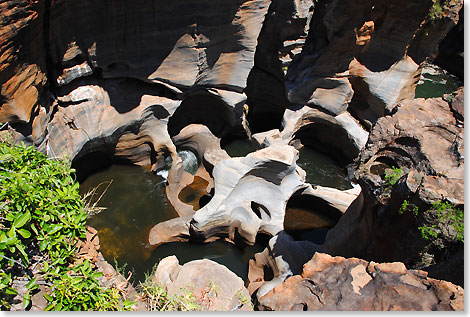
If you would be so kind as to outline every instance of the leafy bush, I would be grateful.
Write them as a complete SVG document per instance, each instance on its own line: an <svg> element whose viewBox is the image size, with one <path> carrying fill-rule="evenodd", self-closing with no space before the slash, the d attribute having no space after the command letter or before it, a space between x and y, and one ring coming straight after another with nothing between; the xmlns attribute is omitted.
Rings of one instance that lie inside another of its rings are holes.
<svg viewBox="0 0 470 317"><path fill-rule="evenodd" d="M44 295L49 303L45 310L55 310L59 311L64 310L78 311L89 310L97 311L122 310L130 310L133 303L128 300L122 301L121 295L118 289L114 288L103 289L99 284L98 279L102 276L101 272L93 271L92 266L88 260L85 261L72 267L65 272L61 272L59 269L51 270L47 264L45 266L46 278L54 279L53 292L51 295Z"/></svg>
<svg viewBox="0 0 470 317"><path fill-rule="evenodd" d="M85 226L87 212L78 190L78 186L73 177L74 171L68 162L52 159L39 152L33 146L15 145L4 140L0 144L0 301L1 309L9 309L11 298L19 292L12 287L15 277L25 277L30 269L31 255L38 255L44 259L43 263L46 281L52 285L53 294L47 295L49 303L48 309L62 310L91 309L115 310L128 309L130 302L122 301L118 289L102 289L96 279L101 273L92 272L92 266L87 262L74 266L77 240L85 237ZM29 278L26 294L23 299L25 308L30 304L30 291L38 287L35 278Z"/></svg>

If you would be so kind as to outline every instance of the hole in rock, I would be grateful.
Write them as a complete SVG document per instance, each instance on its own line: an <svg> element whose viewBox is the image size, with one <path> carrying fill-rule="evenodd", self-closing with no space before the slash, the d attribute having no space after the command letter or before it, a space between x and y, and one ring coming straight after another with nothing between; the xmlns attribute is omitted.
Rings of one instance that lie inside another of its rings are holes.
<svg viewBox="0 0 470 317"><path fill-rule="evenodd" d="M274 277L274 273L271 267L267 265L264 265L263 267L263 271L264 281L271 281Z"/></svg>
<svg viewBox="0 0 470 317"><path fill-rule="evenodd" d="M339 166L345 166L353 161L358 156L359 152L345 130L341 127L328 121L328 120L320 118L316 118L317 121L303 126L295 133L291 144L299 141L302 145L307 146L317 151L325 154L333 160L335 160Z"/></svg>
<svg viewBox="0 0 470 317"><path fill-rule="evenodd" d="M246 282L248 275L248 266L249 260L253 258L255 253L263 252L269 240L270 236L263 234L257 234L255 245L249 246L238 246L222 240L206 243L178 242L167 243L159 246L153 251L150 259L145 262L151 263L157 263L162 259L168 256L174 255L178 258L180 265L194 260L203 259L209 259L225 266L241 278Z"/></svg>
<svg viewBox="0 0 470 317"><path fill-rule="evenodd" d="M167 199L165 192L165 180L161 177L136 166L120 165L113 165L87 177L80 185L80 192L82 196L94 188L99 187L91 202L95 202L103 192L111 180L112 182L99 201L98 206L108 208L91 216L90 215L86 223L97 229L100 242L100 250L106 260L114 266L114 258L121 267L127 263L127 268L135 272L133 277L136 282L142 280L154 265L147 261L151 258L152 250L148 244L148 235L151 228L158 223L177 217L177 213Z"/></svg>
<svg viewBox="0 0 470 317"><path fill-rule="evenodd" d="M301 167L306 173L306 182L307 182L313 185L318 185L328 187L336 188L340 190L345 190L353 188L353 187L347 176L345 169L338 165L335 160L334 160L327 155L309 146L303 146L299 151L299 158L297 161L297 165Z"/></svg>
<svg viewBox="0 0 470 317"><path fill-rule="evenodd" d="M308 195L295 195L287 202L284 223L284 231L289 234L297 241L306 240L320 245L324 243L328 230L332 228L337 222L341 214L338 210L328 205L328 203L320 198Z"/></svg>
<svg viewBox="0 0 470 317"><path fill-rule="evenodd" d="M231 157L244 157L250 153L256 151L256 148L252 141L247 138L243 139L239 138L223 138L221 141L221 146L227 153Z"/></svg>
<svg viewBox="0 0 470 317"><path fill-rule="evenodd" d="M202 207L201 204L201 198L208 196L211 198L207 191L207 187L210 183L208 181L196 175L193 182L182 189L177 198L184 203L193 206L193 210L198 210ZM203 205L207 204L208 200L207 202Z"/></svg>

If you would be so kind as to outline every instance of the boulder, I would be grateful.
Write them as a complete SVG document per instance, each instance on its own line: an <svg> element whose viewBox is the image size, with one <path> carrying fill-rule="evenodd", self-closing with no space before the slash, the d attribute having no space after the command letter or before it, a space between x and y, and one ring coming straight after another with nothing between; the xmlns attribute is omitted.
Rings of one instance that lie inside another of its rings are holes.
<svg viewBox="0 0 470 317"><path fill-rule="evenodd" d="M449 282L437 280L427 277L427 273L419 270L407 270L404 264L399 262L387 263L368 262L360 259L354 258L333 257L327 254L317 253L304 266L301 274L292 276L263 296L259 298L256 307L261 310L274 310L289 311L316 310L383 311L387 310L402 311L427 311L431 310L458 311L464 311L464 289Z"/></svg>
<svg viewBox="0 0 470 317"><path fill-rule="evenodd" d="M165 288L170 295L179 294L185 290L192 293L197 304L201 305L201 310L206 311L232 311L239 310L246 311L252 310L251 303L248 292L244 286L243 280L224 266L208 259L196 260L180 265L178 259L174 256L169 256L160 261L152 278L152 280Z"/></svg>

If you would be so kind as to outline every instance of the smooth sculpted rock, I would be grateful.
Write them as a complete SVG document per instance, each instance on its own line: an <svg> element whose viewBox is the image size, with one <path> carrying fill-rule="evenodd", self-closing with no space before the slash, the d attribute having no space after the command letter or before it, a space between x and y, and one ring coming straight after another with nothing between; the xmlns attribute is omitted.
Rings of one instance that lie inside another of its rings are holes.
<svg viewBox="0 0 470 317"><path fill-rule="evenodd" d="M213 173L215 192L209 203L195 213L191 222L190 233L196 239L207 241L224 237L234 241L241 238L247 244L254 244L257 233L265 233L274 235L283 230L283 225L286 202L291 195L297 191L308 186L298 170L296 164L298 153L292 146L271 146L271 147L253 152L242 158L232 158L221 161L213 168Z"/></svg>
<svg viewBox="0 0 470 317"><path fill-rule="evenodd" d="M302 273L291 277L260 298L257 307L261 310L280 310L284 311L311 310L387 311L392 310L411 311L428 311L432 310L449 311L464 311L464 289L449 282L432 279L427 277L427 273L419 270L407 270L403 263L381 263L369 262L355 258L333 257L327 254L316 253L311 260L304 265Z"/></svg>
<svg viewBox="0 0 470 317"><path fill-rule="evenodd" d="M425 0L413 1L367 1L359 2L351 0L343 1L329 0L320 2L316 6L310 27L315 33L310 32L302 51L292 62L287 73L287 92L289 101L296 104L314 107L335 116L346 111L353 113L369 128L376 120L390 111L397 102L414 96L414 89L418 81L419 67L426 57L435 51L439 42L458 21L458 13L464 1L451 1L445 5L442 14L433 15L431 7L434 2Z"/></svg>
<svg viewBox="0 0 470 317"><path fill-rule="evenodd" d="M460 217L456 208L464 209L464 130L463 123L455 117L448 103L441 98L405 100L401 102L393 115L380 118L372 130L368 142L357 161L355 173L364 195L364 209L350 213L346 212L335 227L329 232L324 245L326 252L336 255L365 257L377 261L402 261L409 267L422 269L432 264L444 263L463 248L463 211ZM452 278L452 282L463 285L463 259L459 261L452 260L448 267L449 276L439 275L445 279L450 280L456 271L461 272L461 279ZM442 213L439 209L446 201L451 207ZM395 176L386 178L386 174Z"/></svg>
<svg viewBox="0 0 470 317"><path fill-rule="evenodd" d="M253 135L253 139L262 147L267 147L273 145L290 144L297 147L299 142L304 145L312 146L323 152L326 152L344 164L351 162L357 157L367 141L368 133L348 112L344 112L335 116L307 106L300 107L292 107L286 110L283 117L281 130L275 129L259 133Z"/></svg>
<svg viewBox="0 0 470 317"><path fill-rule="evenodd" d="M24 0L11 0L1 2L0 7L1 16L0 26L0 122L28 122L33 114L33 109L39 105L48 104L45 100L49 94L44 87L47 81L46 56L44 49L44 43L46 35L43 31L45 16L45 2L35 2ZM40 98L43 93L45 98Z"/></svg>
<svg viewBox="0 0 470 317"><path fill-rule="evenodd" d="M238 310L247 311L252 310L250 298L248 292L244 286L243 280L224 266L208 259L191 261L181 266L176 256L169 256L160 261L152 278L152 280L161 285L167 290L170 296L180 293L182 289L189 291L195 296L196 303L200 305L203 311L233 311Z"/></svg>

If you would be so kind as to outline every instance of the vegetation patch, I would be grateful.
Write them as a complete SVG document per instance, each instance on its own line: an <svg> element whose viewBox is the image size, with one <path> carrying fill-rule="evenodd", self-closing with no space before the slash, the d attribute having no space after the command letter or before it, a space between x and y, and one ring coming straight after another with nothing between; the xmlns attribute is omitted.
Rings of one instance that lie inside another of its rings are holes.
<svg viewBox="0 0 470 317"><path fill-rule="evenodd" d="M12 300L19 292L15 287L14 280L29 281L26 285L27 291L23 297L24 308L27 309L30 304L30 294L38 288L37 279L32 272L33 264L43 266L42 284L49 285L52 292L44 296L49 302L48 309L63 310L116 310L129 308L130 303L123 300L116 289L102 289L96 280L101 273L93 272L92 265L87 261L76 265L76 252L78 240L85 237L85 225L87 213L84 203L78 191L79 186L73 176L74 171L66 161L52 159L41 153L31 146L15 145L4 138L0 144L0 303L2 311L10 309Z"/></svg>

